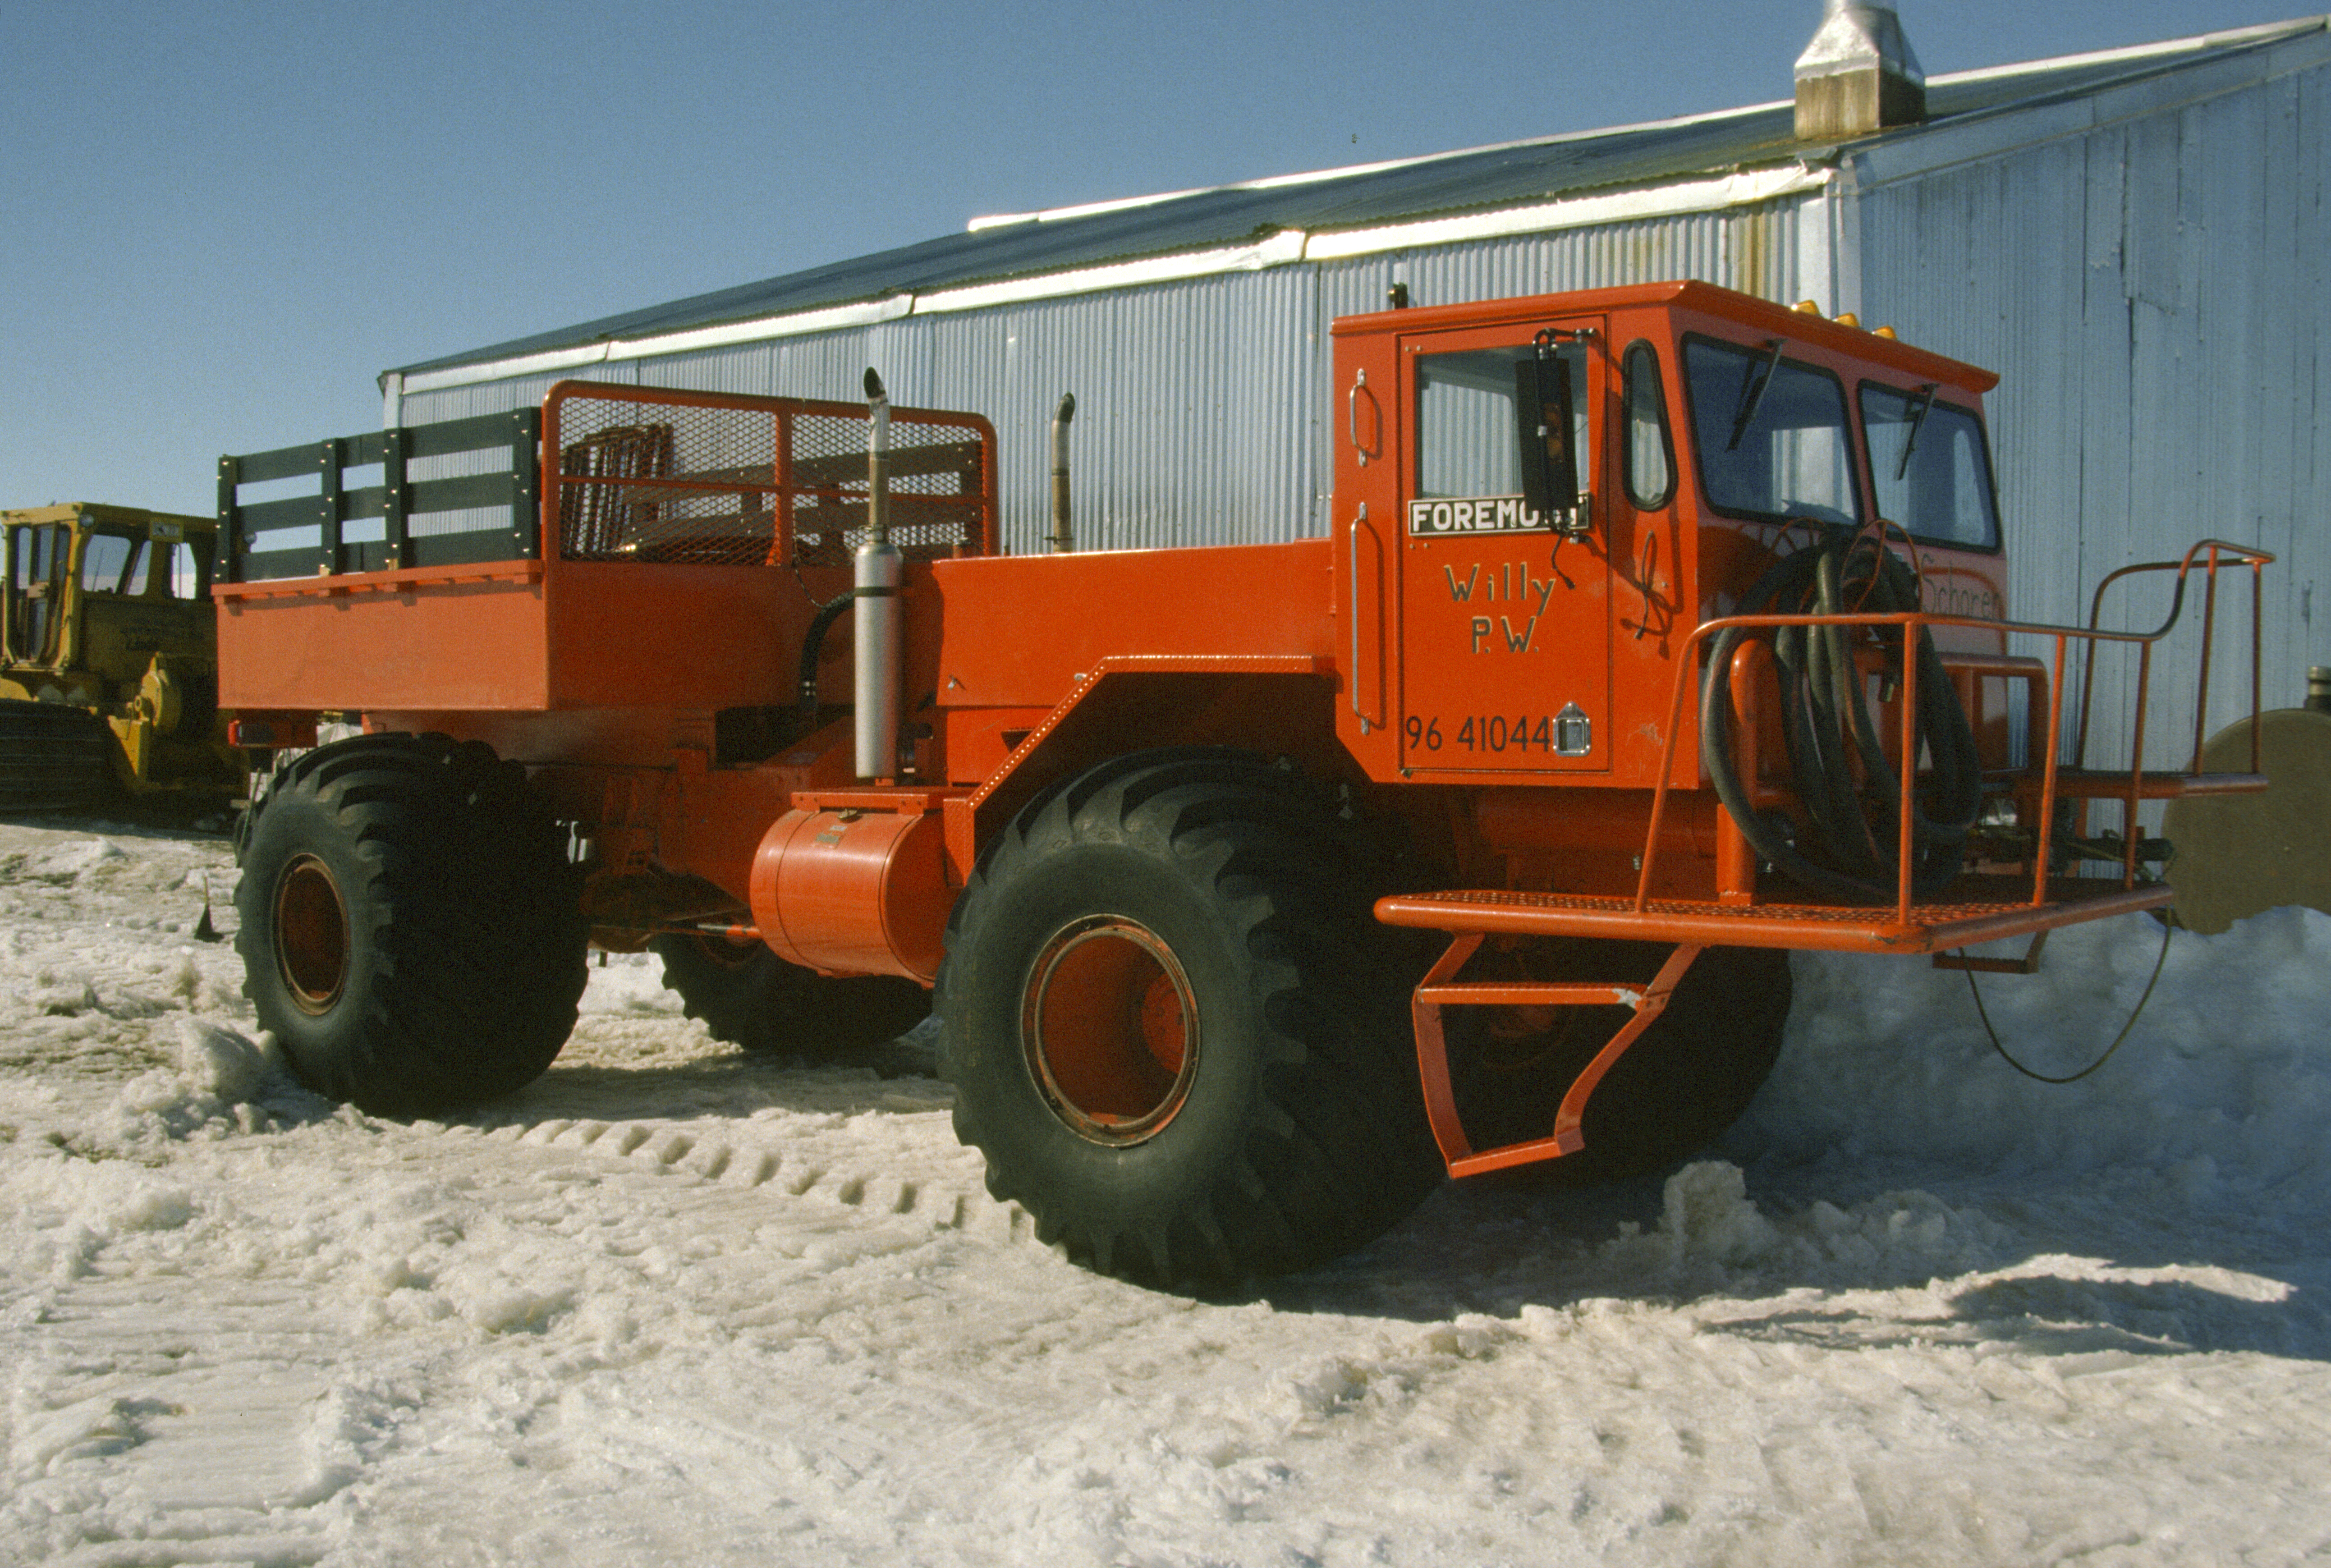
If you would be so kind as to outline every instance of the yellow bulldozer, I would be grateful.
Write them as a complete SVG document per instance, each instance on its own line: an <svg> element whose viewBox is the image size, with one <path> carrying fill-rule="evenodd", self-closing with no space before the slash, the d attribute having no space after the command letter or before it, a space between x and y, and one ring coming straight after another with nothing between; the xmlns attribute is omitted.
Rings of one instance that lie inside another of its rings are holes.
<svg viewBox="0 0 2331 1568"><path fill-rule="evenodd" d="M223 799L239 792L243 778L240 757L227 743L216 702L215 624L210 582L216 524L209 518L87 503L0 511L0 811L72 809L164 792Z"/></svg>

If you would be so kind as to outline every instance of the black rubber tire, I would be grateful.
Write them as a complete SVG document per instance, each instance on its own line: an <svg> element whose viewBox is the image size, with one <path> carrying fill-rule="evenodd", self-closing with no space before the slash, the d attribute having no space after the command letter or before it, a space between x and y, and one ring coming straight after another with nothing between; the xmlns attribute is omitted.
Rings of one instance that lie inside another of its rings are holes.
<svg viewBox="0 0 2331 1568"><path fill-rule="evenodd" d="M577 879L556 823L527 791L524 771L478 743L457 744L442 736L370 735L314 749L281 765L238 831L240 950L260 1023L275 1033L295 1074L318 1092L386 1117L427 1116L510 1093L543 1073L571 1033L585 977L586 936ZM335 907L341 919L336 950L330 925Z"/></svg>
<svg viewBox="0 0 2331 1568"><path fill-rule="evenodd" d="M1580 1151L1535 1168L1559 1184L1586 1184L1662 1171L1703 1148L1737 1121L1770 1072L1782 1046L1793 991L1787 953L1768 948L1710 947L1687 971L1660 1015L1613 1065L1588 1099L1581 1129L1585 1144ZM1560 1103L1577 1074L1631 1017L1627 1009L1616 1007L1562 1009L1554 1030L1491 1045L1489 1009L1448 1009L1452 1080L1470 1140L1479 1150L1548 1136ZM1673 949L1653 944L1577 941L1528 944L1502 973L1532 979L1649 983Z"/></svg>
<svg viewBox="0 0 2331 1568"><path fill-rule="evenodd" d="M719 937L666 936L650 944L663 964L662 984L680 996L686 1016L701 1021L713 1038L756 1053L795 1055L823 1061L880 1046L909 1031L930 1014L930 993L916 982L896 975L829 977L788 963L764 945L738 946Z"/></svg>
<svg viewBox="0 0 2331 1568"><path fill-rule="evenodd" d="M1443 1175L1424 1115L1405 1006L1412 975L1396 936L1374 922L1351 832L1325 791L1249 755L1210 749L1143 754L1100 765L1031 804L989 850L952 914L937 991L945 1073L956 1088L956 1132L985 1155L989 1192L1029 1210L1040 1238L1098 1271L1162 1288L1222 1288L1325 1261L1366 1243L1403 1218ZM1158 1106L1185 1095L1161 1125L1139 1133L1140 1115L1091 1134L1072 1126L1071 1094L1042 1088L1023 1024L1040 965L1102 920L1131 922L1182 970L1199 1043Z"/></svg>
<svg viewBox="0 0 2331 1568"><path fill-rule="evenodd" d="M113 765L119 746L107 722L91 710L69 705L8 699L0 701L0 813L63 810L86 811L116 803L124 794Z"/></svg>

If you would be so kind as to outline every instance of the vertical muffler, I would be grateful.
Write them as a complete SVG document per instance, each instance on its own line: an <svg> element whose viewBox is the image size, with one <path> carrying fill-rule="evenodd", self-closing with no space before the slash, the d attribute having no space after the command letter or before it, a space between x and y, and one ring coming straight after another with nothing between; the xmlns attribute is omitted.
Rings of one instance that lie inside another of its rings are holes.
<svg viewBox="0 0 2331 1568"><path fill-rule="evenodd" d="M1073 394L1062 394L1051 428L1051 488L1052 531L1047 542L1051 553L1070 553L1074 549L1070 518L1070 428L1076 409Z"/></svg>
<svg viewBox="0 0 2331 1568"><path fill-rule="evenodd" d="M890 778L897 774L902 631L902 556L890 540L887 515L890 427L890 404L878 372L869 367L863 384L870 405L868 532L853 556L855 773L861 779Z"/></svg>

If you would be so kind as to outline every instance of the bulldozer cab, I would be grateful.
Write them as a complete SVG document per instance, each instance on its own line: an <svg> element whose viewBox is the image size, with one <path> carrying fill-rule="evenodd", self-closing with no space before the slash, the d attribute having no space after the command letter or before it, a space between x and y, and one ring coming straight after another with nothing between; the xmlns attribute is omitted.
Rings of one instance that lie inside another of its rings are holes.
<svg viewBox="0 0 2331 1568"><path fill-rule="evenodd" d="M80 503L0 513L0 704L9 705L6 733L0 736L0 803L24 809L82 805L110 791L112 777L135 791L188 788L214 794L240 787L240 761L217 731L215 621L209 590L215 524L208 518Z"/></svg>
<svg viewBox="0 0 2331 1568"><path fill-rule="evenodd" d="M54 677L60 694L75 702L100 700L138 682L157 654L208 665L214 657L214 632L209 599L208 520L109 507L74 505L0 514L0 635L12 675L21 685L38 672Z"/></svg>

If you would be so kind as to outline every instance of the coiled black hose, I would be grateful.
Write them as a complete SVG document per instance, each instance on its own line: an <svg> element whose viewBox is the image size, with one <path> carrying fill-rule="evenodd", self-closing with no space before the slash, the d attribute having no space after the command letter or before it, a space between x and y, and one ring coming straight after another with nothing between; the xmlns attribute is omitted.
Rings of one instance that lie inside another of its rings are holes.
<svg viewBox="0 0 2331 1568"><path fill-rule="evenodd" d="M1900 627L1785 626L1761 634L1728 628L1714 641L1700 694L1702 764L1723 803L1761 860L1810 888L1857 899L1889 901L1897 896L1900 801L1896 766L1887 759L1867 699L1865 675L1853 660L1855 648L1872 639L1886 653L1885 677L1899 680L1903 643ZM1917 739L1930 763L1908 803L1912 824L1912 888L1920 897L1935 894L1961 870L1966 836L1982 804L1982 767L1971 726L1927 628L1917 631ZM1838 527L1774 564L1741 602L1739 614L1901 613L1919 609L1917 579L1906 563L1870 534ZM1732 760L1728 670L1742 637L1752 634L1771 636L1780 689L1784 736L1807 830L1755 813Z"/></svg>
<svg viewBox="0 0 2331 1568"><path fill-rule="evenodd" d="M802 735L815 729L819 708L818 666L823 640L837 619L852 608L855 599L847 592L821 605L806 631L798 665L797 727Z"/></svg>

